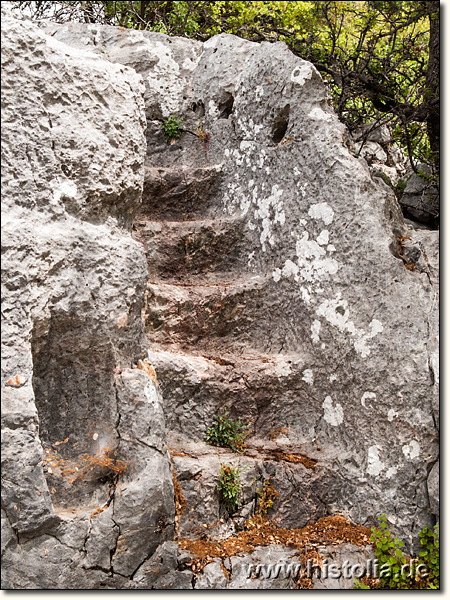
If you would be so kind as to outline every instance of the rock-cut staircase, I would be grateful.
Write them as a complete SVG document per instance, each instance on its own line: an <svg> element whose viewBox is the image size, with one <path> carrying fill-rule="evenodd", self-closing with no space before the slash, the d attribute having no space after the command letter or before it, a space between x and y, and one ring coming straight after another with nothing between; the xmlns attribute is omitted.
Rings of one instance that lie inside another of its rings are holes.
<svg viewBox="0 0 450 600"><path fill-rule="evenodd" d="M272 409L268 391L289 394L292 386L289 376L294 356L265 353L253 346L252 333L255 328L268 326L264 299L272 279L270 274L251 271L248 265L248 241L246 246L245 217L239 215L231 217L217 215L217 196L222 175L220 165L196 168L147 168L142 207L134 226L136 237L145 245L149 271L148 294L145 318L152 363L156 370L163 395L169 439L203 440L207 428L218 410L229 407L235 417L240 416L252 422L252 435L267 437L272 430L288 424L279 420L279 411ZM308 387L302 382L302 394Z"/></svg>
<svg viewBox="0 0 450 600"><path fill-rule="evenodd" d="M147 168L142 207L134 225L135 235L145 246L149 271L148 292L145 320L152 364L156 371L163 396L169 445L174 459L174 467L189 508L180 525L180 535L202 536L201 523L208 523L213 534L223 536L229 525L217 525L221 512L216 489L220 460L245 460L249 471L242 501L247 515L255 509L257 484L272 476L279 489L278 516L285 525L303 525L325 513L323 504L310 489L317 477L315 469L295 457L307 455L315 465L321 457L317 449L308 444L294 446L289 438L289 421L298 422L298 405L303 393L308 407L307 384L298 377L297 356L263 353L252 342L254 328L267 322L265 300L272 278L266 273L252 272L248 265L248 244L245 233L245 219L241 216L225 217L217 213L217 197L221 176L220 166L193 169ZM214 416L228 407L234 418L241 417L250 425L250 439L245 457L207 446L204 441L207 428L212 424ZM303 421L318 417L305 408ZM292 458L291 462L282 460L286 454ZM266 454L278 451L277 458Z"/></svg>

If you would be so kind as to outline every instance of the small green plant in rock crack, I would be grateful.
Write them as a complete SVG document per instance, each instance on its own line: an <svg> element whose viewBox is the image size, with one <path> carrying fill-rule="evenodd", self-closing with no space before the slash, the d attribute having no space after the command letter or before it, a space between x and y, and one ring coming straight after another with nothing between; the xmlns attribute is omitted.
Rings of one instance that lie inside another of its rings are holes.
<svg viewBox="0 0 450 600"><path fill-rule="evenodd" d="M183 120L182 118L175 115L171 115L164 121L162 125L162 129L166 143L170 143L173 139L180 139L182 130L181 127Z"/></svg>
<svg viewBox="0 0 450 600"><path fill-rule="evenodd" d="M200 126L196 128L196 133L200 142L204 145L205 152L206 154L211 138L211 136L209 132L204 130L205 121L203 121Z"/></svg>
<svg viewBox="0 0 450 600"><path fill-rule="evenodd" d="M213 424L206 430L206 442L211 445L222 447L227 447L236 452L242 452L245 447L244 441L247 435L247 428L240 418L235 420L229 416L230 414L227 408L221 416L215 415Z"/></svg>
<svg viewBox="0 0 450 600"><path fill-rule="evenodd" d="M427 527L424 528L419 535L422 549L419 553L420 560L424 562L427 565L429 576L428 575L430 585L428 589L439 589L439 566L440 562L439 543L439 524L435 524L433 531Z"/></svg>
<svg viewBox="0 0 450 600"><path fill-rule="evenodd" d="M394 189L395 194L398 200L401 198L406 187L407 183L406 181L400 178L397 183Z"/></svg>
<svg viewBox="0 0 450 600"><path fill-rule="evenodd" d="M375 555L378 562L378 579L363 578L366 581L356 580L354 589L439 589L439 525L435 526L434 530L425 527L420 534L420 542L423 550L419 553L419 558L411 559L403 554L404 543L392 535L388 528L386 515L382 514L379 518L380 524L380 529L372 528L370 539L375 546ZM426 572L421 571L424 565ZM422 567L419 570L419 563Z"/></svg>
<svg viewBox="0 0 450 600"><path fill-rule="evenodd" d="M220 494L220 499L221 503L227 510L231 514L236 511L239 505L239 499L241 488L240 476L242 469L241 467L234 467L231 465L222 463L220 466L221 468L219 480L217 487Z"/></svg>

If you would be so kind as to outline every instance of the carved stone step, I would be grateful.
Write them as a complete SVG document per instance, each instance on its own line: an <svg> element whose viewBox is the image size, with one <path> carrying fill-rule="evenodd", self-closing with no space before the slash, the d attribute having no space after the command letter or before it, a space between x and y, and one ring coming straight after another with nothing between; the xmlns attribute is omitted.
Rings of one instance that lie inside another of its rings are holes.
<svg viewBox="0 0 450 600"><path fill-rule="evenodd" d="M249 426L249 434L267 439L284 431L291 441L311 441L311 431L323 412L321 407L322 399L313 396L307 370L311 363L309 357L297 354L289 355L273 355L253 353L248 351L241 354L211 354L197 355L184 353L172 347L171 351L155 350L149 351L149 359L154 367L163 396L166 425L172 439L203 441L207 429L212 423L215 415L229 407L234 418L242 417Z"/></svg>
<svg viewBox="0 0 450 600"><path fill-rule="evenodd" d="M221 165L211 165L211 166L192 168L182 167L178 168L146 167L145 171L143 195L138 218L146 218L150 220L183 220L191 218L199 218L208 215L208 211L213 205L217 206L217 195L220 188L222 177L222 170Z"/></svg>
<svg viewBox="0 0 450 600"><path fill-rule="evenodd" d="M241 219L207 219L195 221L137 221L134 226L135 237L144 244L148 263L149 275L150 280L176 280L200 274L204 281L209 274L219 271L224 272L234 270L242 274L248 266L248 257L245 251L245 221Z"/></svg>
<svg viewBox="0 0 450 600"><path fill-rule="evenodd" d="M172 462L184 501L184 509L179 516L178 536L193 539L204 538L206 524L208 535L216 539L223 539L235 534L235 528L239 528L258 510L264 483L270 481L270 489L274 491L273 504L269 514L279 527L296 528L312 523L327 513L320 498L326 495L329 478L327 471L328 461L324 453L309 445L293 446L279 441L259 440L259 444L254 446L250 441L248 448L238 454L227 448L214 447L204 443L186 441L169 445ZM238 507L231 517L225 512L217 486L219 482L221 463L240 468L240 481L241 487ZM312 460L309 455L316 456Z"/></svg>
<svg viewBox="0 0 450 600"><path fill-rule="evenodd" d="M188 346L197 344L204 339L209 343L215 338L229 336L228 340L237 339L246 331L252 327L262 308L260 300L264 287L272 282L266 277L258 275L249 278L205 284L183 285L149 283L146 316L146 332L152 343L177 342Z"/></svg>

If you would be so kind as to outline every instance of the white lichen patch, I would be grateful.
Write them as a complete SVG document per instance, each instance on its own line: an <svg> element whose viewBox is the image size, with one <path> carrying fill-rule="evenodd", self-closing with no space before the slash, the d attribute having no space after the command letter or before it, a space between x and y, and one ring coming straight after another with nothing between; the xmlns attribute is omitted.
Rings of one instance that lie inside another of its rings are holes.
<svg viewBox="0 0 450 600"><path fill-rule="evenodd" d="M310 369L305 369L303 372L302 380L306 382L309 385L313 385L314 381L313 371Z"/></svg>
<svg viewBox="0 0 450 600"><path fill-rule="evenodd" d="M329 113L324 112L320 107L315 107L308 113L308 117L312 119L317 120L327 121L329 122L333 120L333 116Z"/></svg>
<svg viewBox="0 0 450 600"><path fill-rule="evenodd" d="M254 214L254 218L261 221L262 229L260 235L260 241L263 252L267 250L266 241L273 247L275 244L275 238L273 230L273 226L277 223L284 224L285 220L285 215L283 209L283 204L281 198L283 191L277 184L272 186L271 194L268 197L258 198L256 187L253 191L253 196L256 201L256 209Z"/></svg>
<svg viewBox="0 0 450 600"><path fill-rule="evenodd" d="M316 240L309 239L309 233L304 231L301 238L298 238L296 242L296 267L295 269L297 282L301 279L306 282L315 282L329 275L335 274L339 268L337 261L327 256L326 251ZM292 265L288 271L287 276L291 275L293 271ZM278 218L278 222L284 224L284 214L282 219ZM324 234L320 240L322 243L325 239L327 234ZM289 259L291 265L293 261Z"/></svg>
<svg viewBox="0 0 450 600"><path fill-rule="evenodd" d="M331 374L329 377L329 382L331 383L337 380L337 376L335 374Z"/></svg>
<svg viewBox="0 0 450 600"><path fill-rule="evenodd" d="M310 304L311 302L311 295L310 290L304 287L301 287L300 290L303 301L307 304Z"/></svg>
<svg viewBox="0 0 450 600"><path fill-rule="evenodd" d="M367 341L383 331L383 327L380 321L373 319L369 325L369 333L363 335L358 339L354 343L355 350L360 353L363 358L367 357L370 353L370 349L367 344Z"/></svg>
<svg viewBox="0 0 450 600"><path fill-rule="evenodd" d="M351 334L355 334L356 328L353 322L349 320L349 310L347 301L341 298L339 291L334 299L325 300L321 303L316 311L318 315L323 317L332 325L336 327L340 330Z"/></svg>
<svg viewBox="0 0 450 600"><path fill-rule="evenodd" d="M390 467L386 472L386 478L390 478L396 475L398 469L395 467Z"/></svg>
<svg viewBox="0 0 450 600"><path fill-rule="evenodd" d="M330 396L327 396L324 401L322 405L324 412L323 419L328 423L333 426L339 426L343 421L343 410L341 405L337 402L333 407L333 402Z"/></svg>
<svg viewBox="0 0 450 600"><path fill-rule="evenodd" d="M375 336L383 331L383 326L381 322L376 319L373 319L369 325L370 331L370 336L371 338Z"/></svg>
<svg viewBox="0 0 450 600"><path fill-rule="evenodd" d="M361 404L366 408L368 408L367 404L366 406L366 401L369 400L376 400L376 394L372 392L364 392L363 396L361 398Z"/></svg>
<svg viewBox="0 0 450 600"><path fill-rule="evenodd" d="M145 385L144 390L144 395L146 399L149 404L154 406L158 405L158 397L155 385L151 383L149 383Z"/></svg>
<svg viewBox="0 0 450 600"><path fill-rule="evenodd" d="M384 463L380 459L380 455L381 447L378 445L373 445L368 448L368 460L367 473L373 476L378 476L383 471L385 467Z"/></svg>
<svg viewBox="0 0 450 600"><path fill-rule="evenodd" d="M329 234L328 230L322 230L318 237L317 238L317 242L320 246L328 244L329 238Z"/></svg>
<svg viewBox="0 0 450 600"><path fill-rule="evenodd" d="M281 270L278 268L277 268L273 271L272 275L275 282L279 282L281 279Z"/></svg>
<svg viewBox="0 0 450 600"><path fill-rule="evenodd" d="M298 281L298 275L299 269L298 265L297 265L290 260L286 260L286 261L281 273L285 278L288 278L293 276L296 281Z"/></svg>
<svg viewBox="0 0 450 600"><path fill-rule="evenodd" d="M420 447L419 443L415 440L413 440L408 444L403 446L402 449L404 456L412 460L418 457L420 453Z"/></svg>
<svg viewBox="0 0 450 600"><path fill-rule="evenodd" d="M213 100L210 100L208 104L208 115L212 118L217 118L220 116L220 112L217 105L216 104Z"/></svg>
<svg viewBox="0 0 450 600"><path fill-rule="evenodd" d="M318 343L320 340L319 333L320 335L321 322L317 320L314 320L311 326L311 330L312 334L311 336L312 340L314 343Z"/></svg>
<svg viewBox="0 0 450 600"><path fill-rule="evenodd" d="M51 202L57 206L62 198L75 199L77 192L77 186L73 181L65 179L65 180L54 179L50 182L50 186L53 190L53 197Z"/></svg>
<svg viewBox="0 0 450 600"><path fill-rule="evenodd" d="M314 67L308 62L305 61L296 66L295 69L292 71L290 79L293 83L303 86L306 80L311 79L314 71L313 72Z"/></svg>
<svg viewBox="0 0 450 600"><path fill-rule="evenodd" d="M317 220L321 219L325 225L330 225L333 221L334 216L334 212L331 206L325 202L311 205L309 209L308 213L310 217Z"/></svg>
<svg viewBox="0 0 450 600"><path fill-rule="evenodd" d="M250 141L246 140L244 140L240 142L240 150L243 151L244 151L257 148L255 142ZM250 180L249 185L249 186L254 183L254 180Z"/></svg>
<svg viewBox="0 0 450 600"><path fill-rule="evenodd" d="M302 263L307 259L314 259L319 258L325 256L326 252L315 240L309 240L309 233L304 231L302 237L297 241L296 246L296 252L297 256Z"/></svg>
<svg viewBox="0 0 450 600"><path fill-rule="evenodd" d="M388 417L388 421L392 422L394 418L398 417L398 412L391 408L388 412L387 419Z"/></svg>
<svg viewBox="0 0 450 600"><path fill-rule="evenodd" d="M356 327L353 321L349 320L349 310L347 301L341 298L341 294L339 291L333 299L323 301L316 310L317 315L323 317L332 325L337 328L342 332L350 334L353 338L353 344L356 351L364 358L370 354L370 349L367 342L384 330L381 322L373 318L368 327L369 331L367 332Z"/></svg>
<svg viewBox="0 0 450 600"><path fill-rule="evenodd" d="M275 370L276 375L280 378L289 376L290 375L292 370L291 368L291 364L282 357L276 357Z"/></svg>

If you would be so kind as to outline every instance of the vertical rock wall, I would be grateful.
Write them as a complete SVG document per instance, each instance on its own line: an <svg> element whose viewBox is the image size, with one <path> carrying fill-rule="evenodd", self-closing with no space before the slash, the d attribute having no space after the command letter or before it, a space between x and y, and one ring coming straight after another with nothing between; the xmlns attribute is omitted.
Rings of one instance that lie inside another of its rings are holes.
<svg viewBox="0 0 450 600"><path fill-rule="evenodd" d="M71 48L51 38L30 23L17 21L5 13L2 18L2 298L2 522L6 551L3 562L4 588L119 587L173 530L174 509L172 481L160 395L150 375L135 366L148 355L142 317L147 268L142 246L130 237L131 219L142 198L145 122L142 79L133 70Z"/></svg>

